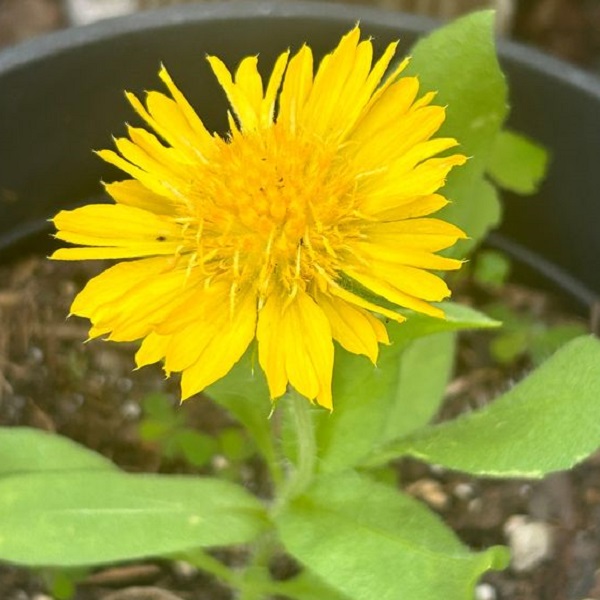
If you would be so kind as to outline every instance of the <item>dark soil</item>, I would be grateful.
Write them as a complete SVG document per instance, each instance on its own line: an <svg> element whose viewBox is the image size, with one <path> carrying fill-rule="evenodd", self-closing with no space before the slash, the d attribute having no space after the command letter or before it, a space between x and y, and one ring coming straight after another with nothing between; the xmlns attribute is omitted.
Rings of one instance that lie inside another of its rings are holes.
<svg viewBox="0 0 600 600"><path fill-rule="evenodd" d="M236 424L207 399L196 399L178 407L177 379L166 380L158 366L133 372L133 344L84 343L88 327L83 321L65 318L74 295L103 265L87 263L52 263L36 255L0 267L0 426L30 426L63 434L105 455L128 471L208 473L232 467L222 455L197 468L179 456L167 456L160 443L141 438L140 426L147 397L158 393L178 412L185 426L214 435ZM539 544L546 534L551 543L541 559L521 570L515 567L487 575L478 590L479 600L569 600L600 599L600 456L594 456L571 472L554 474L541 482L477 480L407 460L397 466L402 486L436 510L473 549L496 544L515 544L515 530L525 531L527 524L536 524ZM159 560L103 568L79 576L74 598L82 600L226 600L232 597L225 587L186 564ZM512 35L593 70L600 69L600 2L596 0L530 0L517 2ZM448 388L442 419L486 403L531 369L531 359L525 354L499 366L490 352L489 337L469 334L461 339L457 375ZM60 0L0 0L0 47L66 25L64 8ZM32 571L0 565L0 600L46 600L53 597L51 590L65 594L70 582L60 574ZM501 292L503 301L518 310L547 322L563 320L550 297L510 285ZM254 486L263 486L261 465L251 456L238 465L237 475ZM499 294L478 290L475 300L485 303Z"/></svg>

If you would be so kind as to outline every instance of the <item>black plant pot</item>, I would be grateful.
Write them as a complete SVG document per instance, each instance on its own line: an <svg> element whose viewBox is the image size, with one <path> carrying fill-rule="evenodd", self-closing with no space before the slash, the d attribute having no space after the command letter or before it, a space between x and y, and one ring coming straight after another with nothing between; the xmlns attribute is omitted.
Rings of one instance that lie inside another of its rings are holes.
<svg viewBox="0 0 600 600"><path fill-rule="evenodd" d="M237 3L180 6L61 32L7 50L0 55L0 251L5 253L47 226L46 220L59 209L78 205L101 193L99 180L115 176L89 149L107 147L110 134L119 134L133 113L123 97L124 88L135 92L156 88L158 63L164 62L212 130L225 130L224 98L202 56L213 52L232 65L245 55L258 53L267 67L282 50L308 42L319 55L332 48L341 35L360 19L364 32L373 36L379 49L392 40L400 38L403 52L407 51L417 38L435 24L417 17L354 6L246 1ZM508 198L505 225L492 240L563 288L584 307L593 304L600 289L600 91L600 82L571 66L515 44L503 43L500 48L501 60L510 82L512 101L511 126L543 143L552 153L551 173L535 199Z"/></svg>

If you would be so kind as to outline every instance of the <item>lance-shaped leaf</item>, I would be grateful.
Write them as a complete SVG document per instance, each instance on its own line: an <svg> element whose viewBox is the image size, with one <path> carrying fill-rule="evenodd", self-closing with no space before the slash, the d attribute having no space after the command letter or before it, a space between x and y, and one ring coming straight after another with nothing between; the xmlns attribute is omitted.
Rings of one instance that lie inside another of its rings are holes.
<svg viewBox="0 0 600 600"><path fill-rule="evenodd" d="M0 477L14 474L41 471L59 471L80 470L84 471L99 470L110 470L118 468L105 457L84 447L69 439L59 435L36 429L21 427L11 427L9 428L0 428Z"/></svg>
<svg viewBox="0 0 600 600"><path fill-rule="evenodd" d="M497 137L488 160L488 173L496 183L502 187L521 194L531 194L536 191L546 171L548 155L544 148L525 137L509 130L503 130Z"/></svg>
<svg viewBox="0 0 600 600"><path fill-rule="evenodd" d="M507 551L502 548L493 548L483 553L475 553L464 547L447 527L421 503L398 491L351 472L324 477L283 511L276 519L280 534L286 549L330 585L354 600L396 600L400 598L427 600L471 600L476 580L489 568L503 568L507 562Z"/></svg>
<svg viewBox="0 0 600 600"><path fill-rule="evenodd" d="M570 468L588 456L600 446L600 341L590 336L582 336L570 342L558 351L539 368L501 397L485 408L452 421L425 428L374 453L367 464L374 465L402 455L409 455L456 470L493 477L540 477L551 472Z"/></svg>
<svg viewBox="0 0 600 600"><path fill-rule="evenodd" d="M454 339L450 332L466 329L497 327L499 323L472 309L454 303L442 303L447 319L437 319L423 315L411 314L408 320L400 325L388 323L391 345L381 347L377 368L365 358L341 351L336 352L333 385L334 409L332 415L320 410L317 416L317 442L319 449L319 466L322 471L340 470L356 464L371 452L374 446L409 432L426 424L438 408L453 364ZM288 432L293 436L293 432L284 428L284 435ZM358 436L352 432L361 432Z"/></svg>
<svg viewBox="0 0 600 600"><path fill-rule="evenodd" d="M136 475L107 471L93 472L63 472L17 475L0 478L0 560L33 566L82 566L179 552L202 546L213 546L242 543L252 540L261 532L265 524L264 511L259 501L237 485L217 479L151 475Z"/></svg>
<svg viewBox="0 0 600 600"><path fill-rule="evenodd" d="M494 42L493 11L474 13L436 31L417 43L411 53L412 59L406 73L417 76L423 90L437 90L436 103L447 106L447 118L439 134L451 136L459 141L461 152L470 157L467 164L452 171L443 192L453 203L442 210L443 218L460 226L468 233L472 240L459 243L452 254L463 256L466 248L484 235L487 230L497 222L499 206L489 194L481 196L480 187L490 152L494 145L496 137L507 114L507 87L497 60Z"/></svg>

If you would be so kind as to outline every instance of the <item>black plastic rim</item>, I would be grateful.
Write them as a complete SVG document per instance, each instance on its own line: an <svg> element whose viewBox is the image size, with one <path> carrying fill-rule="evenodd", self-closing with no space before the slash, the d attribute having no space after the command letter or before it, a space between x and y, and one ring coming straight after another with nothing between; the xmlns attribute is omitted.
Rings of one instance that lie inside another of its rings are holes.
<svg viewBox="0 0 600 600"><path fill-rule="evenodd" d="M99 180L115 174L91 154L90 148L107 147L110 134L118 134L131 114L122 96L122 89L140 90L157 86L156 70L163 60L212 128L219 129L224 125L216 109L211 112L211 99L220 94L201 57L208 52L219 54L231 65L244 55L259 52L266 66L282 50L308 41L317 55L331 48L340 36L359 20L365 33L373 36L379 46L400 37L403 52L421 35L436 25L430 19L377 9L327 3L246 1L182 5L66 30L10 48L0 54L0 253L45 227L47 219L59 209L76 205L99 193ZM536 198L507 198L506 219L499 236L507 250L525 263L553 264L553 269L535 268L586 306L595 302L600 288L600 271L594 258L600 255L600 168L600 81L576 68L523 46L503 41L499 46L500 59L510 81L513 109L509 124L545 144L553 155L550 175Z"/></svg>

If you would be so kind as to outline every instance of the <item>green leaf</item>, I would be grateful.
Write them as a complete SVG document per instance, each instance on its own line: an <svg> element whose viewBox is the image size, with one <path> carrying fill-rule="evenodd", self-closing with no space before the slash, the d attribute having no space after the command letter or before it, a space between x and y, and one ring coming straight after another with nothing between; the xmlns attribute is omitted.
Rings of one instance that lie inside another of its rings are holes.
<svg viewBox="0 0 600 600"><path fill-rule="evenodd" d="M210 478L149 475L133 475L106 471L91 473L71 472L18 475L0 478L0 559L30 566L81 566L175 553L198 547L244 543L253 539L263 530L265 523L264 511L260 502L237 485Z"/></svg>
<svg viewBox="0 0 600 600"><path fill-rule="evenodd" d="M216 451L217 447L217 441L212 437L188 428L173 433L171 444L178 454L182 455L190 464L197 467L201 467L209 463Z"/></svg>
<svg viewBox="0 0 600 600"><path fill-rule="evenodd" d="M268 387L263 373L259 366L254 364L254 359L251 349L234 367L226 376L208 388L205 393L218 404L227 409L238 421L244 425L254 440L258 449L269 462L277 461L271 433L270 416L272 409Z"/></svg>
<svg viewBox="0 0 600 600"><path fill-rule="evenodd" d="M500 225L502 218L502 207L498 191L494 186L484 179L479 179L472 184L472 205L476 204L473 210L465 211L461 218L464 231L469 235L470 239L466 240L459 240L457 246L460 250L461 256L468 252L493 229ZM450 215L439 213L442 218L454 222L454 217ZM449 210L447 206L443 211Z"/></svg>
<svg viewBox="0 0 600 600"><path fill-rule="evenodd" d="M369 463L374 465L402 455L409 455L453 469L479 475L498 477L520 477L537 478L551 472L570 468L587 457L600 446L600 342L589 335L575 339L558 351L538 369L489 406L453 421L426 428L375 453Z"/></svg>
<svg viewBox="0 0 600 600"><path fill-rule="evenodd" d="M439 135L454 137L460 143L459 151L469 157L467 164L452 170L442 193L454 202L438 214L443 218L462 227L472 240L458 244L454 255L461 255L488 231L498 220L498 204L488 191L483 197L481 191L482 179L496 137L507 114L507 87L497 61L494 42L494 16L492 10L471 14L437 30L417 43L412 52L412 59L406 73L418 76L421 83L421 90L437 90L436 104L447 106L447 117Z"/></svg>
<svg viewBox="0 0 600 600"><path fill-rule="evenodd" d="M410 340L436 333L458 331L470 329L494 329L502 326L501 322L465 305L452 302L443 302L435 304L445 312L445 319L434 318L423 314L403 312L409 317L406 322L399 325L395 324L388 325L388 329L397 328L398 334L394 336L401 340Z"/></svg>
<svg viewBox="0 0 600 600"><path fill-rule="evenodd" d="M278 587L283 595L299 600L351 600L351 597L341 593L324 582L309 570L305 569L298 575L292 578L278 583Z"/></svg>
<svg viewBox="0 0 600 600"><path fill-rule="evenodd" d="M113 463L101 455L86 448L67 438L41 430L29 428L12 427L10 428L0 428L0 477L14 474L45 471L63 471L78 470L85 471L118 469Z"/></svg>
<svg viewBox="0 0 600 600"><path fill-rule="evenodd" d="M393 323L388 324L391 345L381 348L377 368L365 358L336 349L333 384L334 409L332 415L323 411L316 413L317 425L316 434L319 451L319 468L323 471L340 470L356 464L371 452L373 447L425 424L438 408L450 371L453 354L453 337L448 335L441 335L425 340L425 336L464 329L496 327L499 323L472 309L454 303L441 303L447 319L436 319L423 315L411 314L408 320L400 325ZM413 347L408 345L415 340L419 340ZM431 369L433 359L437 368ZM360 432L353 436L348 432Z"/></svg>
<svg viewBox="0 0 600 600"><path fill-rule="evenodd" d="M540 365L565 344L575 338L587 334L587 329L582 323L566 323L564 324L556 325L538 332L532 336L529 349L533 363L536 365Z"/></svg>
<svg viewBox="0 0 600 600"><path fill-rule="evenodd" d="M229 427L220 432L218 438L218 445L221 453L230 461L239 462L249 459L255 452L255 446L249 441L247 436L243 430L233 427Z"/></svg>
<svg viewBox="0 0 600 600"><path fill-rule="evenodd" d="M499 186L521 194L532 194L537 190L545 174L548 161L548 155L544 148L525 137L509 130L504 130L497 136L490 155L487 169L490 176Z"/></svg>
<svg viewBox="0 0 600 600"><path fill-rule="evenodd" d="M483 553L473 553L463 546L441 520L418 501L393 489L351 472L321 478L304 496L299 497L277 517L276 522L285 548L331 586L355 600L397 600L401 598L424 600L439 600L441 589L445 600L471 600L477 578L489 568L503 568L507 562L507 551L502 548L493 548Z"/></svg>
<svg viewBox="0 0 600 600"><path fill-rule="evenodd" d="M390 406L379 443L383 443L409 433L427 424L435 415L443 399L446 386L453 371L455 354L455 336L449 333L442 333L415 340L405 351L400 362L399 376L395 393L396 399Z"/></svg>
<svg viewBox="0 0 600 600"><path fill-rule="evenodd" d="M142 403L144 415L154 420L163 422L171 426L175 426L182 423L182 418L179 412L175 411L168 396L159 392L155 392L147 395L143 398Z"/></svg>
<svg viewBox="0 0 600 600"><path fill-rule="evenodd" d="M494 250L482 250L476 254L475 265L473 271L473 277L478 284L496 289L502 287L505 283L510 275L511 267L510 261L504 253Z"/></svg>

